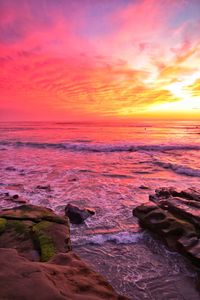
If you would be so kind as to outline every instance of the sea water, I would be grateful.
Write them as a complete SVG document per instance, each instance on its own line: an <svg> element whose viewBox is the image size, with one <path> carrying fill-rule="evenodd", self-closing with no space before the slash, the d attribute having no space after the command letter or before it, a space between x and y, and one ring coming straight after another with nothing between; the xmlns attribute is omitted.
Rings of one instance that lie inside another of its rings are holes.
<svg viewBox="0 0 200 300"><path fill-rule="evenodd" d="M82 225L71 225L71 237L73 250L86 260L92 267L106 277L116 290L132 299L198 299L198 294L194 286L195 272L186 259L170 251L147 232L142 230L138 225L137 219L132 216L132 209L141 203L148 201L148 195L153 193L155 189L164 186L172 186L182 189L190 187L198 188L200 176L200 122L196 121L158 122L134 122L127 124L39 122L0 123L0 193L18 194L29 203L49 207L59 214L64 214L64 209L68 202L83 207L95 208L96 213ZM17 204L7 200L1 200L0 208L10 208ZM51 186L47 189L41 189L37 186Z"/></svg>

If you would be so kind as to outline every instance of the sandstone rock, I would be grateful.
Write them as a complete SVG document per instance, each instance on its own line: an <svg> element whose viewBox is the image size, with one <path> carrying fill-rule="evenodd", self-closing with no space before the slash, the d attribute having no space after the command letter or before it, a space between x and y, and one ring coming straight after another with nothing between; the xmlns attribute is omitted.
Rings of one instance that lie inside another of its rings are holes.
<svg viewBox="0 0 200 300"><path fill-rule="evenodd" d="M102 299L119 300L125 300L129 298L118 295L102 276L93 271L72 252L64 254L57 254L52 260L47 263L36 262L32 262L22 257L13 249L0 249L0 291L1 299L10 300L23 300L27 299L36 300L64 300L68 299L73 300L98 300Z"/></svg>
<svg viewBox="0 0 200 300"><path fill-rule="evenodd" d="M10 209L7 209L0 211L0 217L3 217L7 219L30 220L34 222L49 221L64 224L68 224L68 220L55 214L51 209L34 205L24 205Z"/></svg>
<svg viewBox="0 0 200 300"><path fill-rule="evenodd" d="M84 222L87 218L95 214L95 211L91 209L86 208L82 209L74 205L70 204L68 204L65 208L65 215L69 218L70 222L76 224L80 224Z"/></svg>
<svg viewBox="0 0 200 300"><path fill-rule="evenodd" d="M178 191L171 188L163 188L156 190L156 191L155 195L150 195L150 201L151 201L155 202L158 206L169 211L173 214L185 219L192 223L196 226L200 227L200 192L190 189L183 191Z"/></svg>
<svg viewBox="0 0 200 300"><path fill-rule="evenodd" d="M69 227L65 225L47 221L41 221L33 226L32 229L33 236L37 249L39 249L40 256L40 260L43 261L47 261L57 253L65 253L71 250L70 237Z"/></svg>
<svg viewBox="0 0 200 300"><path fill-rule="evenodd" d="M186 190L183 190L179 191L173 188L174 187L170 187L168 188L164 187L155 190L155 195L151 196L154 197L164 197L169 198L169 196L178 197L184 198L190 200L195 200L200 201L200 190L195 189L191 188Z"/></svg>
<svg viewBox="0 0 200 300"><path fill-rule="evenodd" d="M14 248L23 256L30 260L35 261L41 260L42 261L47 261L57 253L64 253L71 250L70 239L70 231L68 219L57 216L54 212L49 209L31 205L24 205L19 207L2 211L0 213L0 248Z"/></svg>
<svg viewBox="0 0 200 300"><path fill-rule="evenodd" d="M129 298L118 295L107 281L103 277L92 270L71 251L70 240L70 231L68 218L57 216L52 210L32 205L24 205L19 207L0 212L0 299L9 300L24 300L29 299L36 300L40 299L45 300L60 300L64 299L77 300L98 300L102 299L125 300Z"/></svg>
<svg viewBox="0 0 200 300"><path fill-rule="evenodd" d="M137 207L133 211L133 215L139 218L139 221L142 226L150 229L161 237L169 247L182 253L192 260L196 264L200 265L200 191L192 189L181 191L171 188L161 188L156 190L154 195L149 195L149 200L151 201Z"/></svg>

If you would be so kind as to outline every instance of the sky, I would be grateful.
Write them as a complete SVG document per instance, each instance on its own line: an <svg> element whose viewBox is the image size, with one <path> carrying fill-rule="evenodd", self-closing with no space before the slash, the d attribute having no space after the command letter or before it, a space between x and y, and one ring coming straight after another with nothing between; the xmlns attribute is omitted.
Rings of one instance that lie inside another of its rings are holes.
<svg viewBox="0 0 200 300"><path fill-rule="evenodd" d="M55 120L68 121L109 121L147 119L200 119L200 0L16 0L0 0L0 120L5 121L51 121Z"/></svg>

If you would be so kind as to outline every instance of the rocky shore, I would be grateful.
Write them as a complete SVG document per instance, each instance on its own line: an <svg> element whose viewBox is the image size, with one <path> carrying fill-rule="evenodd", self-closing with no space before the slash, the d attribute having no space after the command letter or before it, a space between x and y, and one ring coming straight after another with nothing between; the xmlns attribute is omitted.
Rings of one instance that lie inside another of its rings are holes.
<svg viewBox="0 0 200 300"><path fill-rule="evenodd" d="M156 236L162 239L169 248L169 249L177 251L187 257L195 267L199 268L200 264L200 190L189 189L180 191L173 188L160 188L155 191L155 194L149 196L149 202L141 205L133 209L133 215L137 217L141 226L142 227L147 229L156 234ZM199 280L197 284L198 289L200 289Z"/></svg>
<svg viewBox="0 0 200 300"><path fill-rule="evenodd" d="M155 191L155 194L149 196L149 202L139 206L133 210L133 215L139 218L141 226L148 228L160 236L170 248L179 251L185 255L194 263L199 266L200 264L200 192L192 189L182 191L178 191L172 188L162 188Z"/></svg>
<svg viewBox="0 0 200 300"><path fill-rule="evenodd" d="M87 265L72 251L70 241L70 229L68 217L62 217L55 214L52 210L32 205L24 205L14 208L0 211L0 291L1 299L8 300L24 300L28 299L57 300L72 299L94 300L103 299L124 300L129 298L118 295L107 281L100 275L95 272Z"/></svg>
<svg viewBox="0 0 200 300"><path fill-rule="evenodd" d="M76 224L82 224L88 217L92 217L96 212L87 208L83 209L69 203L65 209L65 216L61 216L56 214L50 209L43 207L27 204L10 209L0 210L0 299L9 300L14 299L19 300L34 299L50 300L79 299L88 300L109 299L124 300L129 298L121 296L115 292L111 285L100 275L95 272L72 251L70 236L70 226L69 222ZM149 196L149 201L133 209L133 215L139 219L139 223L143 228L148 229L158 238L165 243L170 250L176 251L182 254L190 260L197 272L200 264L200 190L189 189L181 191L173 188L160 188L155 191L155 193ZM185 299L199 299L196 295L190 295L190 290L185 297ZM14 196L14 202L19 201L18 205L22 204L21 198ZM200 290L199 280L197 280L197 288ZM166 287L166 282L159 283L158 281L157 285L162 284ZM6 199L12 196L5 194Z"/></svg>

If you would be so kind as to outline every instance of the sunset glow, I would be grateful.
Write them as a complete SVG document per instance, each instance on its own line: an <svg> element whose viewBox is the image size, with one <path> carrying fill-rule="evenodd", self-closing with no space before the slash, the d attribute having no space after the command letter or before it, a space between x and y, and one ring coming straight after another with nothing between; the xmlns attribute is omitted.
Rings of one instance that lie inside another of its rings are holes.
<svg viewBox="0 0 200 300"><path fill-rule="evenodd" d="M200 57L200 0L96 0L92 1L86 0L1 0L0 5L0 116L2 121L37 120L87 121L118 120L152 118L196 119L200 118L200 71L199 67Z"/></svg>

